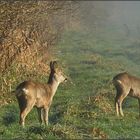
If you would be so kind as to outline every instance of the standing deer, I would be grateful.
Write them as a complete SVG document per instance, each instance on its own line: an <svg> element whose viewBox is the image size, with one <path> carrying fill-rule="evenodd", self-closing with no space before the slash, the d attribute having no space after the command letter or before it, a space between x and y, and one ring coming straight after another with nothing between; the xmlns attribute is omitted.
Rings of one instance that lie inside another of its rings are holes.
<svg viewBox="0 0 140 140"><path fill-rule="evenodd" d="M117 75L113 78L113 82L117 92L115 100L115 104L117 116L119 116L119 114L122 116L124 116L122 109L122 103L125 98L125 97L129 95L130 96L138 99L139 105L139 117L140 115L140 78L138 78L129 74L125 72L123 73L121 73Z"/></svg>
<svg viewBox="0 0 140 140"><path fill-rule="evenodd" d="M41 125L44 121L47 126L48 124L48 115L49 109L51 105L53 98L60 83L66 80L67 80L60 70L59 71L57 67L56 69L56 61L53 62L50 62L50 69L51 71L49 77L48 83L44 84L38 83L31 81L25 81L21 83L17 86L16 91L15 91L19 106L20 110L20 123L24 128L25 123L25 119L27 115L31 110L34 106L36 107L38 112L39 118Z"/></svg>

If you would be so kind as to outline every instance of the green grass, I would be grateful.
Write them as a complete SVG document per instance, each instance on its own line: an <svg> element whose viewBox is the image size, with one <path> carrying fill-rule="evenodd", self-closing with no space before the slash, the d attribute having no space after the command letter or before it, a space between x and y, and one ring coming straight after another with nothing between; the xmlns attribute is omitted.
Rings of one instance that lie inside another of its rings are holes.
<svg viewBox="0 0 140 140"><path fill-rule="evenodd" d="M26 122L26 126L23 130L18 124L18 118L19 112L17 103L14 103L3 106L0 109L0 139L61 139L98 139L105 138L114 139L131 138L135 139L140 137L139 128L140 130L140 121L138 118L138 104L136 99L128 98L124 101L123 105L123 109L125 116L124 118L120 117L121 118L116 117L114 107L114 103L115 91L111 81L114 75L122 71L126 71L140 75L139 68L140 70L139 61L140 63L139 44L133 42L129 40L122 42L118 42L115 40L110 40L109 38L103 39L92 34L88 34L80 32L67 32L63 35L62 39L58 45L54 50L54 54L59 60L64 65L66 74L72 79L59 87L52 104L49 115L49 126L40 126L37 117L37 113L35 109L27 116Z"/></svg>

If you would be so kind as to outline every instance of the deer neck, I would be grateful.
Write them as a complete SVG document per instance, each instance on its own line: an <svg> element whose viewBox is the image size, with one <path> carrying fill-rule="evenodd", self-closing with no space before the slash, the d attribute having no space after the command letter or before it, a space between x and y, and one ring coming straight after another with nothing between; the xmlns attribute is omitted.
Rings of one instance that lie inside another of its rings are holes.
<svg viewBox="0 0 140 140"><path fill-rule="evenodd" d="M49 87L50 87L51 93L52 99L55 94L58 87L60 83L52 77L51 77L48 82Z"/></svg>
<svg viewBox="0 0 140 140"><path fill-rule="evenodd" d="M58 81L54 80L53 81L51 84L51 89L53 97L54 96L58 87L60 83Z"/></svg>
<svg viewBox="0 0 140 140"><path fill-rule="evenodd" d="M51 71L50 76L49 74L48 84L51 84L53 81L54 71Z"/></svg>
<svg viewBox="0 0 140 140"><path fill-rule="evenodd" d="M60 83L55 79L54 78L54 74L53 70L50 74L49 78L48 83L50 86L52 97L52 99L55 94L58 87Z"/></svg>

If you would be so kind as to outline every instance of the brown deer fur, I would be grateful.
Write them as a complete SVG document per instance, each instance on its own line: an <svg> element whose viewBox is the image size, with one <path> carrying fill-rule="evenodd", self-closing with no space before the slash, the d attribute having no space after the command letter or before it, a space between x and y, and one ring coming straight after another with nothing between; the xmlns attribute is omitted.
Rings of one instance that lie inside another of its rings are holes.
<svg viewBox="0 0 140 140"><path fill-rule="evenodd" d="M140 78L138 78L129 74L125 72L123 73L121 73L117 75L113 78L113 82L117 92L115 100L115 104L117 116L119 116L119 114L122 116L124 116L122 109L122 103L126 96L130 96L138 99L139 103L139 117L140 115Z"/></svg>
<svg viewBox="0 0 140 140"><path fill-rule="evenodd" d="M40 123L42 124L44 120L45 124L48 124L48 112L52 102L53 96L54 96L57 89L60 83L66 80L65 76L63 75L61 71L59 71L56 67L55 69L56 61L50 63L50 68L51 70L48 82L47 84L43 84L31 81L25 81L19 84L16 89L16 95L18 102L20 110L20 123L23 127L25 123L25 119L27 115L31 110L34 106L36 107L38 112L39 118Z"/></svg>

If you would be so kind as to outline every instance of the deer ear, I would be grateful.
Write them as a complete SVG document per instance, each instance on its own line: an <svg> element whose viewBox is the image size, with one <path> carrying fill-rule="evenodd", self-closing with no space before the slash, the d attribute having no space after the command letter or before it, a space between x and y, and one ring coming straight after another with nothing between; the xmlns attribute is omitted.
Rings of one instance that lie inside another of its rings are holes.
<svg viewBox="0 0 140 140"><path fill-rule="evenodd" d="M50 69L54 69L53 65L53 61L51 61L50 64Z"/></svg>
<svg viewBox="0 0 140 140"><path fill-rule="evenodd" d="M58 67L58 65L57 61L53 61L53 67L54 69Z"/></svg>
<svg viewBox="0 0 140 140"><path fill-rule="evenodd" d="M50 69L53 70L56 68L57 68L58 64L57 66L57 61L51 61L50 64Z"/></svg>

